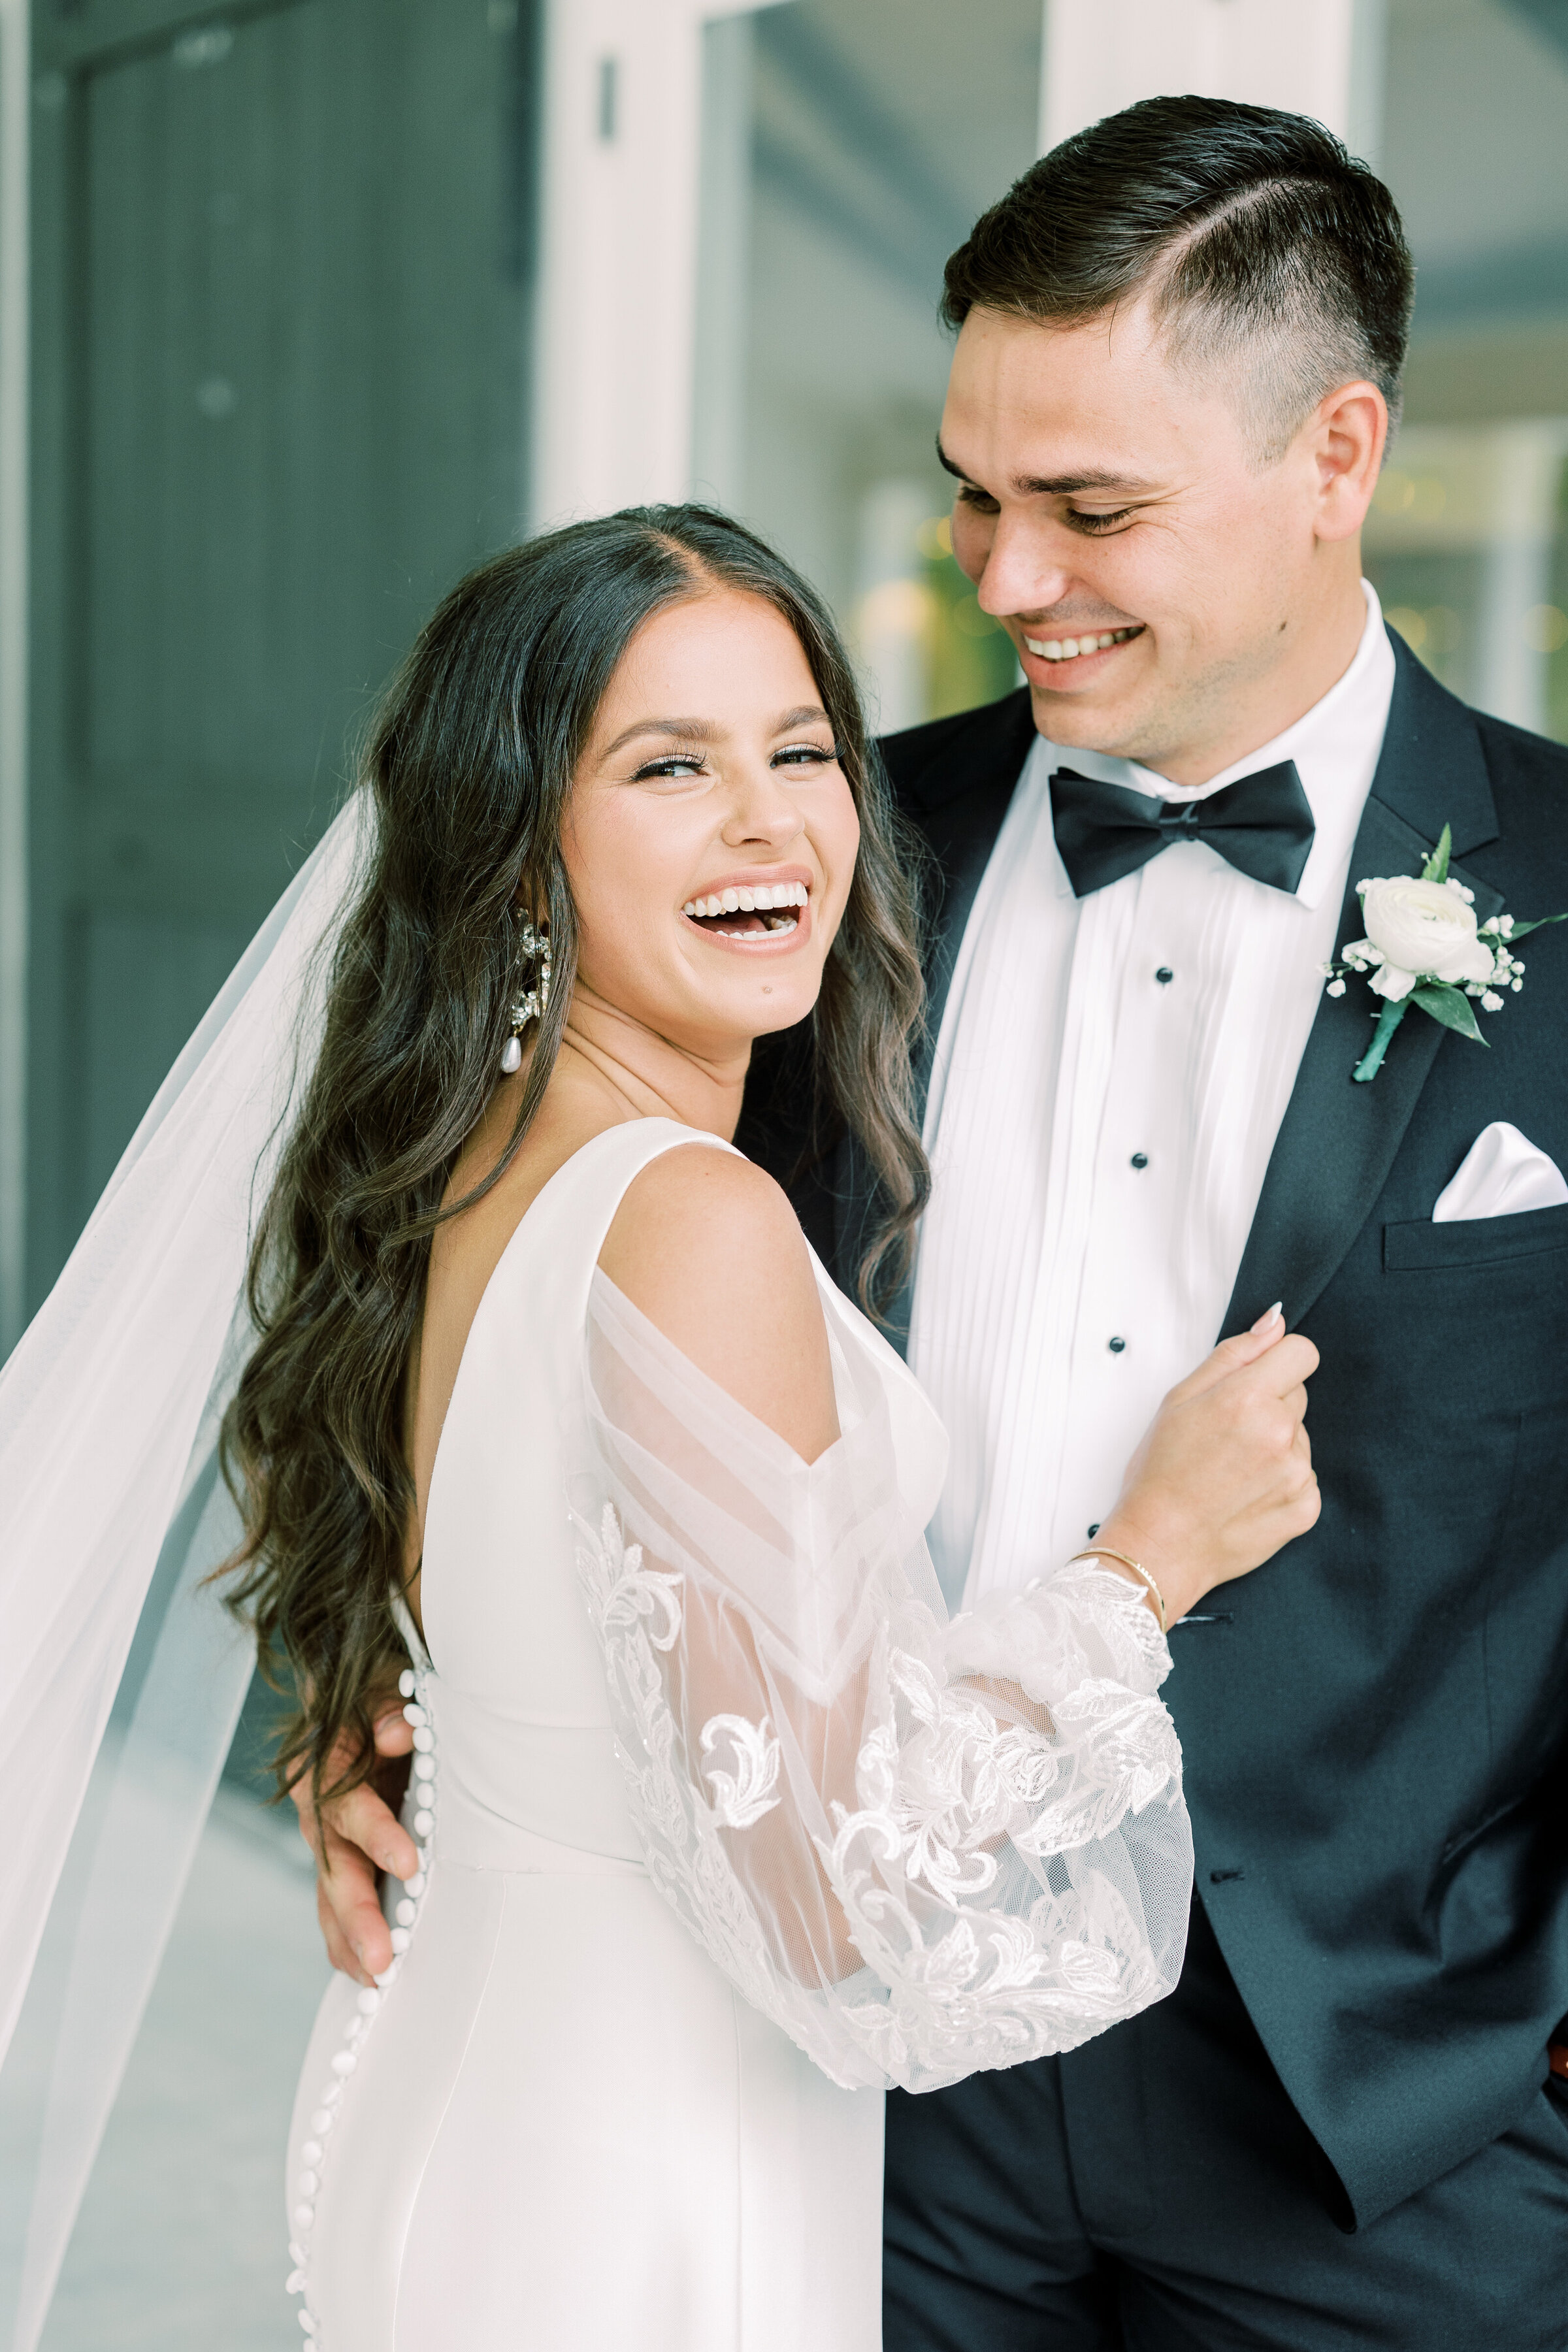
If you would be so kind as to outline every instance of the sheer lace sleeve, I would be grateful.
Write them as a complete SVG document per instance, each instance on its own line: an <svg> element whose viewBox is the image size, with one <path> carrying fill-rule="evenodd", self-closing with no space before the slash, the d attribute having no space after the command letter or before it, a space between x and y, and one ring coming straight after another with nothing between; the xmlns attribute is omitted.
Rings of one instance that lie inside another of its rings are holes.
<svg viewBox="0 0 1568 2352"><path fill-rule="evenodd" d="M1170 1664L1164 1643L1135 1587L1090 1562L1047 1570L1026 1590L949 1622L922 1539L945 1462L945 1435L902 1364L837 1292L826 1297L842 1436L811 1466L706 1378L599 1273L591 1294L586 1368L590 1453L574 1484L580 1572L603 1654L635 1819L653 1880L730 1979L837 2083L922 2090L1073 2046L1171 1990L1181 1965L1193 1869L1178 1741L1156 1690Z"/></svg>

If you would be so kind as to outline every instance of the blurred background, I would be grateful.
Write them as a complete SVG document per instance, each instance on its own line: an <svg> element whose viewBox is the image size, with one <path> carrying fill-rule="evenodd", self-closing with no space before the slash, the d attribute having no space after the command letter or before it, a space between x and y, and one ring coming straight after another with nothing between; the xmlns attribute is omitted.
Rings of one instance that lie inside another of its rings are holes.
<svg viewBox="0 0 1568 2352"><path fill-rule="evenodd" d="M468 565L531 527L647 497L710 496L761 527L816 579L849 628L880 723L893 729L1006 692L1014 661L949 554L946 488L931 452L948 354L934 312L945 253L1043 146L1135 97L1188 89L1297 108L1331 122L1392 184L1420 268L1405 423L1377 494L1368 565L1393 623L1443 680L1482 708L1568 740L1568 0L777 0L740 14L660 0L0 0L0 1349L44 1296L155 1087L257 922L333 813L368 709L425 612ZM257 1801L271 1703L254 1688L70 2251L46 2346L273 2352L299 2337L284 2294L279 2153L300 2045L324 1976L301 1847Z"/></svg>

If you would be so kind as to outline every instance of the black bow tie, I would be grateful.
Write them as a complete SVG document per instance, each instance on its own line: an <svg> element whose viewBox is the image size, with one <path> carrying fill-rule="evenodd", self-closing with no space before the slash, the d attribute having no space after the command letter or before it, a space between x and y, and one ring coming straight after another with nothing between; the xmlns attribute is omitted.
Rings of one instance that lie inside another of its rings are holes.
<svg viewBox="0 0 1568 2352"><path fill-rule="evenodd" d="M1202 800L1173 803L1060 768L1049 779L1057 845L1076 897L1081 898L1137 870L1173 842L1201 840L1251 878L1288 894L1297 890L1316 830L1311 810L1293 761L1286 761L1241 779Z"/></svg>

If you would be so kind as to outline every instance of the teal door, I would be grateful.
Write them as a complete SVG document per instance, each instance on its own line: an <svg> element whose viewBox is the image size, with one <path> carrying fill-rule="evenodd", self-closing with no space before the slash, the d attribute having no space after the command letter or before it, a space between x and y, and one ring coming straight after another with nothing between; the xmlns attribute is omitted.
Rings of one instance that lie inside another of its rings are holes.
<svg viewBox="0 0 1568 2352"><path fill-rule="evenodd" d="M195 12L163 0L37 0L35 34L33 649L28 1160L29 1284L32 1304L47 1290L146 1103L250 932L333 812L373 699L431 604L472 562L516 535L523 505L526 283L531 248L533 16L511 0L300 0Z"/></svg>

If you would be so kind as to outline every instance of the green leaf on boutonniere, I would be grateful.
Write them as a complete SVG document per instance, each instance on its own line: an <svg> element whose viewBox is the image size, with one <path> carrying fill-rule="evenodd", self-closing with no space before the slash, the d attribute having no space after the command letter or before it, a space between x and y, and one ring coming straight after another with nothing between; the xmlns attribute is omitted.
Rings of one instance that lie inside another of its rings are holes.
<svg viewBox="0 0 1568 2352"><path fill-rule="evenodd" d="M1448 984L1433 982L1417 986L1411 992L1411 1000L1440 1023L1473 1040L1486 1045L1489 1042L1478 1024L1469 998L1460 990Z"/></svg>
<svg viewBox="0 0 1568 2352"><path fill-rule="evenodd" d="M1435 850L1426 862L1420 878L1425 881L1441 884L1447 881L1451 850L1451 826L1446 823ZM1457 1022L1448 1025L1460 1026Z"/></svg>
<svg viewBox="0 0 1568 2352"><path fill-rule="evenodd" d="M1526 921L1513 921L1505 938L1499 943L1506 947L1537 929L1568 919L1568 916L1560 915Z"/></svg>

